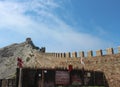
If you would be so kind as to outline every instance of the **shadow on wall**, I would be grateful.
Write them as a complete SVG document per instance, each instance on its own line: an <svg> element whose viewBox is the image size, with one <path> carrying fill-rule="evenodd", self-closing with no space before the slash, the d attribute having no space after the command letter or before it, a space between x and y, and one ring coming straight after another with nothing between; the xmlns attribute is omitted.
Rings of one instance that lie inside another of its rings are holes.
<svg viewBox="0 0 120 87"><path fill-rule="evenodd" d="M85 69L78 70L74 70L70 71L61 69L52 70L54 69L23 69L22 72L22 87L60 87L58 86L63 87L89 87L87 86L94 87L109 87L108 83L105 76L103 72L93 71L83 70ZM18 76L17 80L19 78ZM18 80L17 81L18 83Z"/></svg>

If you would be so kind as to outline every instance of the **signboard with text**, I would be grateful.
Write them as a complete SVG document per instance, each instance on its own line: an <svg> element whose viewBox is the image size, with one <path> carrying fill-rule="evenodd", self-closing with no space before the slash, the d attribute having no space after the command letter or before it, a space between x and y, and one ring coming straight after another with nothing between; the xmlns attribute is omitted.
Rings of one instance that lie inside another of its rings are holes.
<svg viewBox="0 0 120 87"><path fill-rule="evenodd" d="M56 85L68 85L70 82L70 75L68 71L56 71L55 77L55 81Z"/></svg>

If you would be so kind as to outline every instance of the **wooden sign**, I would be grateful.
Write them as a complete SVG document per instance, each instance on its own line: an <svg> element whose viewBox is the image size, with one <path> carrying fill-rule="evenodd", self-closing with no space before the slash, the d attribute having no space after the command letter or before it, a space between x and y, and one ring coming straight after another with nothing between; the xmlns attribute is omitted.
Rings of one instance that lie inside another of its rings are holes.
<svg viewBox="0 0 120 87"><path fill-rule="evenodd" d="M56 71L55 79L56 85L68 85L70 82L70 75L68 71Z"/></svg>

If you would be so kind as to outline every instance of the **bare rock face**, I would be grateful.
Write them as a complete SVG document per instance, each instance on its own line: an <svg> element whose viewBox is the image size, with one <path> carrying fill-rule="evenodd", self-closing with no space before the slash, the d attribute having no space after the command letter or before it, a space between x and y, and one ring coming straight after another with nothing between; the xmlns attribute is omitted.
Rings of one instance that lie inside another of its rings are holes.
<svg viewBox="0 0 120 87"><path fill-rule="evenodd" d="M25 42L17 44L16 43L9 46L3 47L5 48L0 48L0 79L4 79L13 77L15 75L17 66L17 58L19 57L23 60L24 64L27 64L27 62L30 62L28 61L34 58L34 55L33 54L37 51L42 52L40 48L39 50L39 47L36 47L33 43L31 39L32 38L27 38Z"/></svg>

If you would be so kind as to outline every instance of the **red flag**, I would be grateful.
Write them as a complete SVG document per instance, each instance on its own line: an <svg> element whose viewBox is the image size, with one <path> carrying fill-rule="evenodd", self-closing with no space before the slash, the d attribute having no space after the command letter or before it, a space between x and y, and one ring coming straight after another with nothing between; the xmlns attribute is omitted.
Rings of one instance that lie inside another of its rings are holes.
<svg viewBox="0 0 120 87"><path fill-rule="evenodd" d="M73 68L73 66L71 65L69 65L69 70L70 72Z"/></svg>
<svg viewBox="0 0 120 87"><path fill-rule="evenodd" d="M22 59L18 57L17 60L17 65L20 69L21 68L23 67L23 63Z"/></svg>

